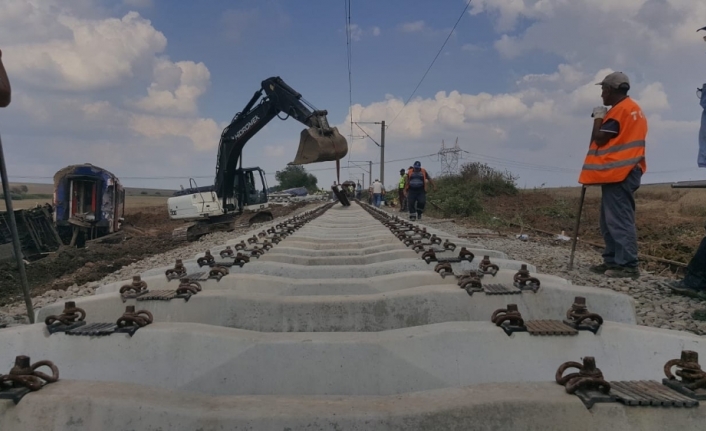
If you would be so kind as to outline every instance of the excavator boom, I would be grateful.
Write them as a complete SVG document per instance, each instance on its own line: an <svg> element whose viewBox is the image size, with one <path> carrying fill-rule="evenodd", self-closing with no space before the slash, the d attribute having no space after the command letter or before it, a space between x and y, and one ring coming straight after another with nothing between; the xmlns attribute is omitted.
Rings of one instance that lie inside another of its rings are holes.
<svg viewBox="0 0 706 431"><path fill-rule="evenodd" d="M197 220L191 225L175 231L175 237L191 240L211 231L232 229L235 216L247 209L255 208L256 214L249 222L261 222L273 216L265 209L267 205L267 188L263 170L256 168L242 168L242 152L246 143L273 119L283 114L287 118L291 117L308 127L301 132L299 148L292 164L305 164L336 160L338 168L340 159L347 155L348 143L335 127L329 126L326 110L317 110L279 77L273 77L262 81L260 90L256 91L242 111L237 113L222 133L219 145L214 186L204 190L189 190L182 196L175 196L167 201L171 219ZM262 191L256 192L257 176L262 184Z"/></svg>
<svg viewBox="0 0 706 431"><path fill-rule="evenodd" d="M292 117L308 127L300 134L300 143L295 159L291 164L303 164L339 160L347 154L348 143L335 127L330 126L327 119L328 112L324 110L317 110L302 98L302 95L294 90L279 77L273 77L262 81L260 90L256 92L242 111L235 115L232 121L223 131L220 141L215 183L215 191L222 200L225 211L236 210L227 203L237 192L233 187L233 178L245 144L270 121L281 114Z"/></svg>

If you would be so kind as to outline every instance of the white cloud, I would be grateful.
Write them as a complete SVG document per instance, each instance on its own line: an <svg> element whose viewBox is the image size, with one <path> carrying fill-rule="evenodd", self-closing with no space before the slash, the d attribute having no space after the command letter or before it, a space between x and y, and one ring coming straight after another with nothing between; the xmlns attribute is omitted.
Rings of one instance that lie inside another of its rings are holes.
<svg viewBox="0 0 706 431"><path fill-rule="evenodd" d="M350 34L351 40L356 41L360 41L363 35L363 31L361 27L359 25L355 24L351 24L349 27Z"/></svg>
<svg viewBox="0 0 706 431"><path fill-rule="evenodd" d="M457 136L463 149L492 158L471 155L470 158L494 164L500 168L508 167L523 178L554 185L575 183L585 152L591 127L590 111L593 106L600 104L600 87L595 85L612 69L599 69L590 74L572 65L561 64L554 73L526 75L517 80L514 91L493 94L487 93L466 94L457 91L439 92L433 97L413 99L390 126L386 135L386 150L393 154L411 156L435 153L441 140L451 141ZM656 159L660 171L659 163L673 155L663 141L667 137L689 133L696 134L696 121L675 121L663 118L661 114L669 112L670 105L662 83L633 79L633 93L647 115L650 126L648 141L648 166ZM352 111L354 120L359 122L374 121L384 118L390 123L403 106L403 100L389 95L383 100L366 106L354 105ZM356 158L376 157L377 147L367 142L354 141ZM561 168L560 173L544 172L540 169L500 161L496 158ZM374 126L365 126L366 132L375 137L380 135ZM347 134L348 117L338 127Z"/></svg>
<svg viewBox="0 0 706 431"><path fill-rule="evenodd" d="M151 23L133 11L120 18L110 18L99 20L78 18L60 13L56 18L57 25L54 35L47 34L45 40L32 42L21 42L5 47L4 52L13 60L7 62L6 68L11 75L37 86L63 90L82 91L114 87L127 78L132 77L139 63L151 61L154 55L161 52L165 49L167 41L163 34L152 27ZM35 24L41 27L41 20L34 22L30 20L27 24Z"/></svg>
<svg viewBox="0 0 706 431"><path fill-rule="evenodd" d="M350 28L351 40L355 42L360 41L369 36L377 37L381 34L381 30L379 27L375 26L368 28L364 28L356 23L351 23ZM345 32L345 28L342 30Z"/></svg>
<svg viewBox="0 0 706 431"><path fill-rule="evenodd" d="M669 109L670 107L667 96L661 83L657 82L648 85L638 93L636 98L643 110L654 112L663 111Z"/></svg>
<svg viewBox="0 0 706 431"><path fill-rule="evenodd" d="M3 59L13 86L13 103L3 114L3 134L14 143L8 154L16 175L20 169L30 175L49 175L69 163L90 162L110 169L119 175L165 175L179 167L189 175L196 164L204 160L212 173L213 150L217 147L222 127L213 120L199 115L198 101L210 86L210 73L205 64L187 60L173 61L163 55L168 39L150 22L135 11L117 17L89 0L7 0L0 3L0 38L3 42Z"/></svg>
<svg viewBox="0 0 706 431"><path fill-rule="evenodd" d="M179 114L195 114L197 110L197 100L207 90L210 80L210 72L203 63L196 63L189 61L178 62L174 63L165 58L155 60L154 71L154 81L147 90L148 95L135 103L136 106L143 110L154 113Z"/></svg>
<svg viewBox="0 0 706 431"><path fill-rule="evenodd" d="M427 28L425 22L422 20L418 20L418 21L402 23L398 27L400 31L410 33L415 32L419 32L423 31Z"/></svg>
<svg viewBox="0 0 706 431"><path fill-rule="evenodd" d="M190 119L140 115L133 115L129 118L128 127L142 136L150 139L171 138L188 138L196 150L211 150L217 148L221 130L213 119L194 118Z"/></svg>

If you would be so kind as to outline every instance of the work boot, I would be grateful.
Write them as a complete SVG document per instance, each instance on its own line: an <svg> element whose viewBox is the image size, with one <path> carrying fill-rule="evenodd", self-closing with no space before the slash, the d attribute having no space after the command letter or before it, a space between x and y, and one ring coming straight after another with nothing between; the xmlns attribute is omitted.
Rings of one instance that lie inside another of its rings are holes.
<svg viewBox="0 0 706 431"><path fill-rule="evenodd" d="M605 276L612 278L630 278L635 279L639 278L640 273L638 267L631 267L619 266L606 270L604 273Z"/></svg>
<svg viewBox="0 0 706 431"><path fill-rule="evenodd" d="M673 293L679 295L697 299L706 300L706 290L702 289L693 288L688 286L681 280L675 280L667 282L661 282L660 284L665 287L669 288Z"/></svg>
<svg viewBox="0 0 706 431"><path fill-rule="evenodd" d="M418 213L417 216L417 220L422 220L422 213Z"/></svg>
<svg viewBox="0 0 706 431"><path fill-rule="evenodd" d="M614 264L604 263L602 263L598 265L594 265L590 267L589 268L590 271L597 274L604 274L607 270L612 269L619 268L619 266Z"/></svg>
<svg viewBox="0 0 706 431"><path fill-rule="evenodd" d="M417 219L417 218L416 214L411 214L410 213L409 218L412 221L416 221Z"/></svg>

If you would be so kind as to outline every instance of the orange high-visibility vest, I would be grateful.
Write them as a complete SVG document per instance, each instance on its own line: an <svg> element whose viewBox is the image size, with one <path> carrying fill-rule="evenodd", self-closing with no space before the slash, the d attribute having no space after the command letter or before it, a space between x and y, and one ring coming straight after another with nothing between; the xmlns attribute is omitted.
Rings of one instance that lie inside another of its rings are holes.
<svg viewBox="0 0 706 431"><path fill-rule="evenodd" d="M408 191L410 187L409 183L409 179L410 177L414 172L414 168L410 168L412 169L408 169L407 175L407 179L405 182L405 191ZM422 176L423 176L424 180L424 190L426 193L428 180L427 179L428 175L426 170L424 168L420 168Z"/></svg>
<svg viewBox="0 0 706 431"><path fill-rule="evenodd" d="M611 119L617 120L620 125L619 133L614 138L609 140L606 145L600 147L592 141L579 178L579 183L586 185L616 183L625 180L633 168L638 164L644 175L646 171L645 152L645 142L648 130L647 121L639 106L631 98L626 98L610 109L603 121Z"/></svg>

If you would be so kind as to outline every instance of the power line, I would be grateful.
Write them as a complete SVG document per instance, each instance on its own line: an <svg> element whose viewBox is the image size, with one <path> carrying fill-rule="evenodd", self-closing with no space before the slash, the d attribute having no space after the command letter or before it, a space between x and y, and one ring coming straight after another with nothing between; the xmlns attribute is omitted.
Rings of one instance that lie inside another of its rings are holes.
<svg viewBox="0 0 706 431"><path fill-rule="evenodd" d="M418 89L433 66L435 62L443 50L448 41L454 32L458 24L465 14L472 0L468 0L462 12L459 16L449 34L442 45L434 58L417 85L414 90L407 99L405 103L401 109L393 119L388 125L389 128L399 116L414 95Z"/></svg>
<svg viewBox="0 0 706 431"><path fill-rule="evenodd" d="M352 128L353 124L352 113L352 46L351 23L351 0L344 0L344 7L346 22L346 36L347 54L348 72L349 94L349 106L350 128L349 139L351 147L349 153L349 161L352 150L352 134L353 130Z"/></svg>

